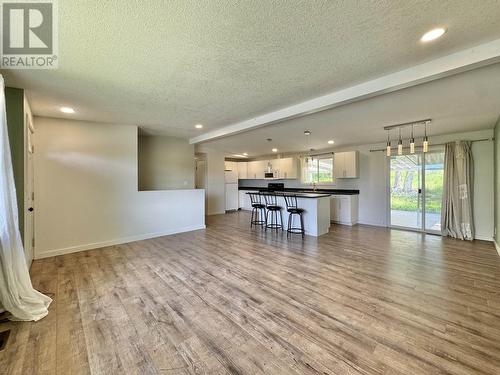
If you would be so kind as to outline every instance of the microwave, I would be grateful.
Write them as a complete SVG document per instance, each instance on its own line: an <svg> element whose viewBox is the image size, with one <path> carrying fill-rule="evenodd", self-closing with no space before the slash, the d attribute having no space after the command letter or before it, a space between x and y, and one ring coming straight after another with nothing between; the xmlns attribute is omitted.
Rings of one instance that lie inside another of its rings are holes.
<svg viewBox="0 0 500 375"><path fill-rule="evenodd" d="M272 179L277 178L277 173L275 172L265 172L264 177L266 179Z"/></svg>

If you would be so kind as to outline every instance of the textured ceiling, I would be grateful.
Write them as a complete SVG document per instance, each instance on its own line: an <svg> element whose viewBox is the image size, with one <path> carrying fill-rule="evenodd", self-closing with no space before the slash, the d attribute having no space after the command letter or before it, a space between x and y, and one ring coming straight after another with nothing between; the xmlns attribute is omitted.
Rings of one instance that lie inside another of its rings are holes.
<svg viewBox="0 0 500 375"><path fill-rule="evenodd" d="M211 1L187 0L152 1L94 0L59 0L60 69L52 71L3 71L7 84L28 89L34 114L63 118L57 108L62 105L74 106L78 112L72 117L80 119L142 125L151 130L179 136L194 136L194 123L203 123L207 131L420 63L500 37L500 8L498 0L340 1L312 0L261 0L245 1L215 0ZM449 31L440 41L424 45L419 42L419 37L426 31L438 25L445 25Z"/></svg>
<svg viewBox="0 0 500 375"><path fill-rule="evenodd" d="M223 150L227 156L248 152L250 157L270 154L273 147L278 148L280 152L289 152L304 151L310 148L317 150L331 148L326 142L332 138L335 142L334 147L385 142L387 134L382 128L388 125L431 118L433 123L428 127L428 135L436 135L493 128L500 114L500 63L381 96L264 127L251 131L204 143L206 147ZM419 138L423 135L423 127L417 127L414 135ZM312 132L310 137L303 136L306 129ZM392 140L397 139L397 132L392 132ZM266 138L273 138L273 143L266 142ZM408 128L403 135L409 139Z"/></svg>

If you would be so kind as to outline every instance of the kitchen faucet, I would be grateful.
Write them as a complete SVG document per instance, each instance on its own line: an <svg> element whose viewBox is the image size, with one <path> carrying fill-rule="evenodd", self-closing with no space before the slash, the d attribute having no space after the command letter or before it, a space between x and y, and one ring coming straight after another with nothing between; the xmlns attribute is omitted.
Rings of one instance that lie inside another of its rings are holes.
<svg viewBox="0 0 500 375"><path fill-rule="evenodd" d="M313 191L316 192L316 182L313 182Z"/></svg>

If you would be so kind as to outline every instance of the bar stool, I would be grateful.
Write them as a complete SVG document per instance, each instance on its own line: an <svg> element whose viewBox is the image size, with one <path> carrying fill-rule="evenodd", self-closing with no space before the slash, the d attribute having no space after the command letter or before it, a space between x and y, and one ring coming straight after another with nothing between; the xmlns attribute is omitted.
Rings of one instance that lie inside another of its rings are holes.
<svg viewBox="0 0 500 375"><path fill-rule="evenodd" d="M251 222L251 227L254 225L258 226L267 225L266 209L266 205L262 201L260 193L256 192L257 193L247 193L250 197L252 209Z"/></svg>
<svg viewBox="0 0 500 375"><path fill-rule="evenodd" d="M306 211L302 208L298 208L297 197L296 195L285 195L285 201L287 206L287 210L289 214L288 223L287 234L287 238L291 234L301 234L303 238L305 234L303 218L302 214ZM297 227L293 227L293 215L298 215L300 219L300 228Z"/></svg>
<svg viewBox="0 0 500 375"><path fill-rule="evenodd" d="M283 229L282 207L278 205L277 198L276 194L270 193L263 193L265 200L267 210L266 217L266 228L278 230L279 229ZM278 212L280 217L280 222L278 222ZM268 216L270 214L270 222Z"/></svg>

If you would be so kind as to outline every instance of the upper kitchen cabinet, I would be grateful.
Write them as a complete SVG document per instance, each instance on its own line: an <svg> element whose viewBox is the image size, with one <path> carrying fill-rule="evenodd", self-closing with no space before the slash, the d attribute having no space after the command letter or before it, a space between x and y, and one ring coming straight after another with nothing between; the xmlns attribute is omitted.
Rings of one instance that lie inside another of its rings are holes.
<svg viewBox="0 0 500 375"><path fill-rule="evenodd" d="M334 153L333 178L359 178L358 167L358 160L359 158L358 151L350 151L348 152L342 152Z"/></svg>
<svg viewBox="0 0 500 375"><path fill-rule="evenodd" d="M299 177L298 166L298 158L283 158L281 159L277 159L272 161L273 169L277 170L278 174L277 178L284 179L296 179Z"/></svg>
<svg viewBox="0 0 500 375"><path fill-rule="evenodd" d="M238 179L247 179L248 177L248 162L239 162L238 165Z"/></svg>
<svg viewBox="0 0 500 375"><path fill-rule="evenodd" d="M238 179L265 179L265 174L269 169L274 175L273 179L295 179L299 178L299 163L297 158L292 158L288 158L243 162L238 162Z"/></svg>
<svg viewBox="0 0 500 375"><path fill-rule="evenodd" d="M238 162L226 161L225 162L225 170L228 171L238 171Z"/></svg>
<svg viewBox="0 0 500 375"><path fill-rule="evenodd" d="M264 175L267 168L268 161L252 161L247 163L247 178L250 179L264 179Z"/></svg>

